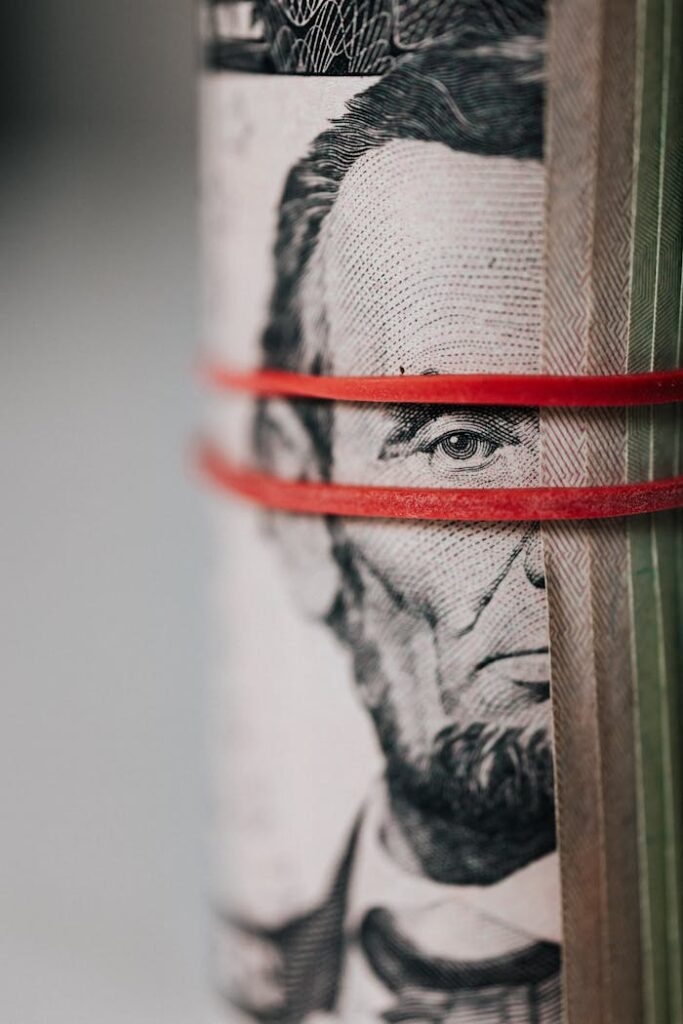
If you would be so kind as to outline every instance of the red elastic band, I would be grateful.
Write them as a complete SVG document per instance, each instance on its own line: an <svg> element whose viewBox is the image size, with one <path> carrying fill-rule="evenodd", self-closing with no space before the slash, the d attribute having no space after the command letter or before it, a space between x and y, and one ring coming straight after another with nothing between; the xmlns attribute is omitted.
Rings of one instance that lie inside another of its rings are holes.
<svg viewBox="0 0 683 1024"><path fill-rule="evenodd" d="M458 521L522 521L591 519L633 515L683 507L683 475L644 483L589 487L558 487L450 489L363 486L318 482L288 481L235 465L207 443L199 451L199 468L215 484L260 505L292 512L341 516Z"/></svg>
<svg viewBox="0 0 683 1024"><path fill-rule="evenodd" d="M265 397L297 397L359 402L388 403L528 406L549 407L630 406L683 402L683 369L634 374L610 375L455 374L437 374L367 377L328 377L273 370L239 371L209 362L201 371L208 384L220 390L237 390Z"/></svg>

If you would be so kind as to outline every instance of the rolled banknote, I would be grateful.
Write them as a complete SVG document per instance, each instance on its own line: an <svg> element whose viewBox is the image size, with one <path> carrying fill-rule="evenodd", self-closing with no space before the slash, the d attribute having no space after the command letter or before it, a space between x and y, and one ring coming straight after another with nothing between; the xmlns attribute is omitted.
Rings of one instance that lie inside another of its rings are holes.
<svg viewBox="0 0 683 1024"><path fill-rule="evenodd" d="M630 550L639 541L625 523L539 525L531 508L524 522L427 522L300 514L215 499L217 638L214 703L216 972L222 1021L476 1024L643 1021L641 916L649 883L642 867L642 814L653 813L638 767L639 733ZM202 11L202 224L206 302L203 358L211 364L327 377L627 372L634 324L631 251L635 234L638 27L635 2L563 0L548 35L541 0L222 0ZM405 488L504 488L622 483L629 479L633 431L623 410L565 412L524 407L354 402L219 393L209 403L207 429L224 456L283 480Z"/></svg>

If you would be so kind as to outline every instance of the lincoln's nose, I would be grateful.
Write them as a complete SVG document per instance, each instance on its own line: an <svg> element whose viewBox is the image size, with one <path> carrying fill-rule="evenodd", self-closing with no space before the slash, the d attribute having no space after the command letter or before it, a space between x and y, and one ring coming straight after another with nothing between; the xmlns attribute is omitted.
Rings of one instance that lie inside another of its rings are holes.
<svg viewBox="0 0 683 1024"><path fill-rule="evenodd" d="M545 579L542 546L540 528L537 524L532 530L526 542L524 565L525 572L530 582L536 587L540 589L545 589Z"/></svg>

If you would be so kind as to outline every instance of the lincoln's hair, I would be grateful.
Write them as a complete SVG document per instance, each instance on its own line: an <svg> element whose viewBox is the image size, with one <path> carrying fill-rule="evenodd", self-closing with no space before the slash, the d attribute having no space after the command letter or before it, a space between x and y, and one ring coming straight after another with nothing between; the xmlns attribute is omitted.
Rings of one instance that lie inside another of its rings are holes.
<svg viewBox="0 0 683 1024"><path fill-rule="evenodd" d="M267 367L317 374L329 372L322 350L311 350L303 342L301 285L325 220L334 203L345 175L364 154L396 140L438 142L454 150L478 155L542 159L543 127L542 41L538 36L524 36L465 49L443 45L406 57L394 70L348 103L346 113L315 139L308 153L289 172L281 199L275 247L275 282L262 341L262 363ZM315 439L323 472L329 464L329 412L324 403L298 402L296 408ZM262 405L256 419L255 441L258 455L268 462L267 405Z"/></svg>

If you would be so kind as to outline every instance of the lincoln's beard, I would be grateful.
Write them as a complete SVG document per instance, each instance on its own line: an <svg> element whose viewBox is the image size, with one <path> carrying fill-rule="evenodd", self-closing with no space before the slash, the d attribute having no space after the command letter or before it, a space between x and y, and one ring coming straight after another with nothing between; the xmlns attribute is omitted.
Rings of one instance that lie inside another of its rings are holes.
<svg viewBox="0 0 683 1024"><path fill-rule="evenodd" d="M343 542L334 549L345 582L326 621L352 654L356 679L361 690L379 689L382 698L372 702L371 712L386 764L386 776L394 820L426 876L447 884L492 884L555 849L556 843L552 745L546 729L503 726L491 721L454 722L435 735L430 748L419 752L411 742L392 695L392 681L384 674L381 646L367 633L362 585L351 549Z"/></svg>
<svg viewBox="0 0 683 1024"><path fill-rule="evenodd" d="M393 812L405 838L428 876L448 884L491 884L555 848L555 829L552 748L545 730L527 731L478 722L463 727L453 723L435 736L430 753L419 760L408 751L388 698L372 715L386 760L388 784Z"/></svg>

